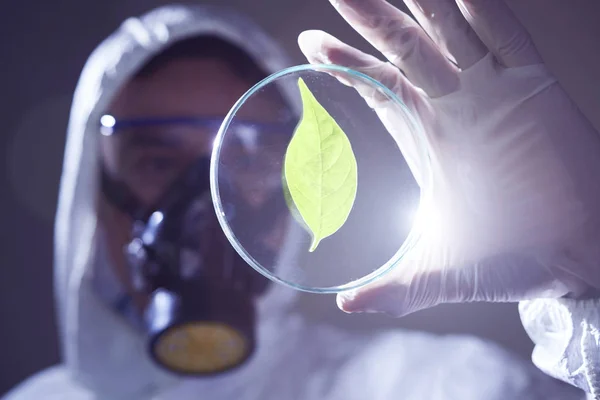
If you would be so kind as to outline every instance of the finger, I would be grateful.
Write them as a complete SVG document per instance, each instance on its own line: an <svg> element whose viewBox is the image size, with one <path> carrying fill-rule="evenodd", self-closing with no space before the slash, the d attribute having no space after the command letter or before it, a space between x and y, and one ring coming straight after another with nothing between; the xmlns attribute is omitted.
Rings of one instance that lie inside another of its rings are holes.
<svg viewBox="0 0 600 400"><path fill-rule="evenodd" d="M457 6L455 0L403 0L406 5L429 36L436 44L442 53L462 69L468 68L483 58L489 51L468 23Z"/></svg>
<svg viewBox="0 0 600 400"><path fill-rule="evenodd" d="M580 290L572 276L557 276L553 273L535 257L526 255L504 255L488 259L482 262L462 267L458 266L432 270L421 267L417 270L412 270L411 266L404 266L405 272L399 269L388 278L356 291L338 294L337 303L339 308L348 313L361 312L379 312L399 317L444 303L459 303L480 301L489 302L513 302L537 298L553 298L562 296L572 291Z"/></svg>
<svg viewBox="0 0 600 400"><path fill-rule="evenodd" d="M446 58L418 24L411 18L383 0L330 0L339 12L350 25L385 56L389 60L403 71L411 82L418 87L422 88L431 98L438 97L451 93L458 88L458 69Z"/></svg>
<svg viewBox="0 0 600 400"><path fill-rule="evenodd" d="M300 48L310 62L316 64L332 64L346 67L364 74L380 82L399 97L413 115L422 115L425 108L424 101L425 95L408 81L396 67L358 50L321 31L305 31L300 34L298 41ZM398 104L392 101L389 95L367 82L364 78L353 78L348 74L341 75L331 72L335 77L343 83L354 88L376 112L383 124L398 144L418 184L422 184L421 170L419 163L421 157L419 149L424 145L419 142L425 138L413 137L414 130L406 125L411 122L404 120L403 113L398 111Z"/></svg>
<svg viewBox="0 0 600 400"><path fill-rule="evenodd" d="M516 67L537 64L543 62L530 36L507 5L504 0L456 0L459 7L465 18L488 48L495 55L499 62L508 67Z"/></svg>
<svg viewBox="0 0 600 400"><path fill-rule="evenodd" d="M301 50L311 63L333 64L346 67L363 73L378 81L397 94L407 105L414 112L415 102L420 101L422 95L393 65L381 61L375 57L364 53L342 42L336 38L324 32L314 30L302 32L299 36L298 41ZM390 97L384 97L373 87L357 79L349 82L350 76L338 77L357 89L362 96L371 103L379 101L387 101Z"/></svg>

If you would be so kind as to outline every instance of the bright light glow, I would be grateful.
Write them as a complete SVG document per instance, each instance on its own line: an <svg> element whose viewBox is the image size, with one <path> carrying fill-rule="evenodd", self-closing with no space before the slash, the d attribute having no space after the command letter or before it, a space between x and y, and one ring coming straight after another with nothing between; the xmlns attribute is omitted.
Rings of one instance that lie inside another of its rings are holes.
<svg viewBox="0 0 600 400"><path fill-rule="evenodd" d="M163 213L159 211L155 211L150 217L148 221L148 229L146 229L142 236L142 240L146 243L153 243L156 238L157 228L162 221L163 221L164 217Z"/></svg>
<svg viewBox="0 0 600 400"><path fill-rule="evenodd" d="M108 128L113 128L116 122L115 118L113 116L109 115L103 115L100 120L101 125Z"/></svg>
<svg viewBox="0 0 600 400"><path fill-rule="evenodd" d="M153 323L157 324L157 326L164 326L169 322L170 312L172 305L171 299L163 290L159 290L155 295L155 314Z"/></svg>
<svg viewBox="0 0 600 400"><path fill-rule="evenodd" d="M421 203L417 210L413 212L412 217L413 230L419 233L429 241L439 239L443 233L444 229L441 216L438 210L429 202Z"/></svg>
<svg viewBox="0 0 600 400"><path fill-rule="evenodd" d="M114 117L110 115L103 115L100 119L100 133L105 136L111 136L113 133L113 129L116 123L116 121Z"/></svg>

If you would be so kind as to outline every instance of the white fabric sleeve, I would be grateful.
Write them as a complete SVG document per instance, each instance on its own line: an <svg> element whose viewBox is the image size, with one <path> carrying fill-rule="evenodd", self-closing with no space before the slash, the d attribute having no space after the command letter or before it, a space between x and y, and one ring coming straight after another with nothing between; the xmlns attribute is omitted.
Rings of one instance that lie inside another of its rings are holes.
<svg viewBox="0 0 600 400"><path fill-rule="evenodd" d="M521 302L519 306L520 315L525 329L535 344L532 360L535 365L549 375L578 387L589 393L591 399L600 400L600 298L581 300L564 298L558 299L540 299Z"/></svg>
<svg viewBox="0 0 600 400"><path fill-rule="evenodd" d="M391 399L414 400L432 399L457 400L584 400L584 393L565 383L552 379L527 361L515 356L494 344L471 336L438 336L420 332L392 332L378 336L368 343L355 347L358 351L345 363L337 368L338 376L334 379L341 384L328 393L327 399L355 399L386 400Z"/></svg>
<svg viewBox="0 0 600 400"><path fill-rule="evenodd" d="M75 380L69 373L67 369L64 365L57 365L38 372L25 380L2 396L0 396L0 400L34 400L38 399L51 400L103 400Z"/></svg>

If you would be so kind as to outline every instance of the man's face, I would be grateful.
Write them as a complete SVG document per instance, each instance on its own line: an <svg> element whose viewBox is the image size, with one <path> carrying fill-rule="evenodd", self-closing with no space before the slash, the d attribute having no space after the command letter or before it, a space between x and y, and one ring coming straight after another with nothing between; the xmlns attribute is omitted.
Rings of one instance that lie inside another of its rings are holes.
<svg viewBox="0 0 600 400"><path fill-rule="evenodd" d="M131 125L122 129L116 128L114 134L101 137L101 162L112 179L119 181L129 189L146 212L160 205L161 198L198 158L210 156L219 126L237 100L256 82L248 82L236 75L227 64L221 60L191 58L172 61L147 77L135 78L124 85L106 112L118 121L146 121L140 125ZM244 141L234 139L247 129L228 129L219 164L233 190L225 201L250 211L239 213L241 223L247 223L240 216L258 215L268 208L268 217L275 221L272 227L264 219L265 235L254 235L249 239L254 243L276 253L281 245L287 213L281 187L281 171L284 151L292 133L287 122L286 109L279 96L269 91L262 91L244 104L233 119L250 124L241 127L253 127L259 137L257 146L245 146ZM122 212L100 197L100 219L108 232L109 244L118 277L128 290L133 293L131 281L122 248L131 240L132 224L131 216ZM205 229L211 240L199 240L204 247L203 251L215 268L219 269L223 263L217 259L226 253L214 250L229 248L226 237L221 232L216 217L209 220L210 228ZM156 124L156 120L193 119L201 123ZM216 121L216 125L203 125L202 121ZM280 199L273 206L273 197ZM276 129L263 129L266 125Z"/></svg>
<svg viewBox="0 0 600 400"><path fill-rule="evenodd" d="M216 59L180 59L171 62L148 77L133 79L122 88L107 112L118 120L184 117L204 118L224 118L232 106L254 82L246 82L234 74L226 63ZM216 132L215 127L209 128L196 126L166 125L147 126L132 128L121 134L102 138L102 152L103 162L108 171L128 186L145 207L152 206L172 182L198 157L210 155ZM236 116L258 122L271 122L272 108L270 99L257 97L243 107Z"/></svg>

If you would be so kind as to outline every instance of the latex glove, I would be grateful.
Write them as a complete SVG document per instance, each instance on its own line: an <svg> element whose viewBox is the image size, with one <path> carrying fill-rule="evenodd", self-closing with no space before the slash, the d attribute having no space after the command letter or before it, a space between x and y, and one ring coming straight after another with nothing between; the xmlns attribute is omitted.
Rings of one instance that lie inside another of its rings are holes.
<svg viewBox="0 0 600 400"><path fill-rule="evenodd" d="M408 16L382 0L340 0L333 3L345 20L390 61L384 62L348 46L320 31L304 31L299 38L300 47L310 62L343 65L368 74L393 90L403 99L423 128L431 162L429 171L417 160L414 140L403 134L403 122L387 108L386 102L355 82L350 82L376 111L398 143L425 194L417 224L423 228L422 240L387 276L362 289L338 294L338 305L346 312L383 312L399 316L442 303L477 301L514 301L542 297L558 297L568 294L578 295L590 287L600 288L600 137L544 65L530 37L502 0L405 0L423 29Z"/></svg>

